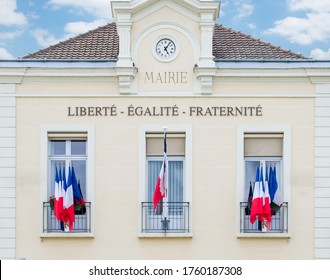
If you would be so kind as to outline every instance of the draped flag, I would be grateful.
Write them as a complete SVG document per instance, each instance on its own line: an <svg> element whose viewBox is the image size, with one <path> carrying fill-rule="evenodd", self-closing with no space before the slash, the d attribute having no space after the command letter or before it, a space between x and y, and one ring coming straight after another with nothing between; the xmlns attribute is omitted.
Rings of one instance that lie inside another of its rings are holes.
<svg viewBox="0 0 330 280"><path fill-rule="evenodd" d="M78 203L82 205L83 206L85 206L85 202L79 185L75 174L74 168L72 165L71 171L72 179L73 193L74 201L76 204Z"/></svg>
<svg viewBox="0 0 330 280"><path fill-rule="evenodd" d="M69 168L68 181L66 185L65 178L65 166L63 169L63 173L64 181L63 179L64 185L64 191L65 191L64 195L63 208L64 208L63 215L63 221L70 231L73 229L73 224L75 220L74 205L73 195L72 176L71 168Z"/></svg>
<svg viewBox="0 0 330 280"><path fill-rule="evenodd" d="M283 197L280 188L279 188L276 176L276 166L274 166L273 170L270 166L270 174L271 180L270 178L269 192L272 205L271 205L274 210L277 210L282 206L283 202Z"/></svg>
<svg viewBox="0 0 330 280"><path fill-rule="evenodd" d="M64 231L64 221L63 223L64 217L64 207L63 209L64 198L65 190L64 192L65 179L65 175L63 176L61 168L59 168L59 196L58 209L60 225L61 230ZM63 171L65 171L64 167L63 166Z"/></svg>
<svg viewBox="0 0 330 280"><path fill-rule="evenodd" d="M263 220L263 204L262 185L261 187L262 182L260 180L260 171L258 166L256 170L255 184L253 194L251 209L250 217L250 221L253 225L256 220L256 219L258 215L258 220Z"/></svg>
<svg viewBox="0 0 330 280"><path fill-rule="evenodd" d="M252 183L250 182L249 192L248 197L248 208L251 209L253 197L253 192Z"/></svg>
<svg viewBox="0 0 330 280"><path fill-rule="evenodd" d="M153 203L154 211L156 211L157 206L161 199L167 196L167 166L168 168L167 156L166 154L167 152L166 133L164 133L164 156L162 165L158 178L154 192L153 197Z"/></svg>
<svg viewBox="0 0 330 280"><path fill-rule="evenodd" d="M246 215L250 215L251 209L252 204L253 194L252 182L250 182L248 197L247 201L247 205L245 209L245 213Z"/></svg>
<svg viewBox="0 0 330 280"><path fill-rule="evenodd" d="M61 182L57 167L56 165L55 168L55 176L54 195L54 214L58 221L62 220L61 219L62 214L63 210L63 204L62 187L62 182Z"/></svg>
<svg viewBox="0 0 330 280"><path fill-rule="evenodd" d="M266 170L265 180L261 179L263 188L263 214L264 218L263 225L264 225L263 229L264 231L268 231L270 230L270 226L272 219L272 217L270 205L270 197L269 193L268 172L267 168L265 168Z"/></svg>
<svg viewBox="0 0 330 280"><path fill-rule="evenodd" d="M258 220L262 223L262 227L269 231L271 220L270 199L268 185L268 178L264 178L267 180L264 180L263 169L262 167L257 167L256 173L255 186L253 194L252 204L251 208L250 221L253 225L258 215Z"/></svg>

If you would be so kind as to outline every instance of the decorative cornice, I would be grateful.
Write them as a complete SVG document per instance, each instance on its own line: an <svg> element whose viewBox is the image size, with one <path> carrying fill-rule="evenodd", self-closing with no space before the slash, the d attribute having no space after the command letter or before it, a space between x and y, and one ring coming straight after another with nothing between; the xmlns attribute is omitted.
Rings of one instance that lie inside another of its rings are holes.
<svg viewBox="0 0 330 280"><path fill-rule="evenodd" d="M119 86L120 90L120 94L124 94L122 95L129 94L133 94L132 89L132 82L134 79L136 75L138 69L135 67L116 67L115 70L117 74L118 78Z"/></svg>

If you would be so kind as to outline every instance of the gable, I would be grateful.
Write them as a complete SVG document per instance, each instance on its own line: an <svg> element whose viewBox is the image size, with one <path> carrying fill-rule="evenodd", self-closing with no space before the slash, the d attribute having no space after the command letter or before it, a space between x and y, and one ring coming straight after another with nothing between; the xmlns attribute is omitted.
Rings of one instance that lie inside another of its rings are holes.
<svg viewBox="0 0 330 280"><path fill-rule="evenodd" d="M64 59L109 60L118 59L119 41L115 22L104 26L59 43L31 54L24 56L23 59ZM243 33L216 23L213 36L213 53L215 60L303 60L308 59L302 55L281 48L252 37Z"/></svg>

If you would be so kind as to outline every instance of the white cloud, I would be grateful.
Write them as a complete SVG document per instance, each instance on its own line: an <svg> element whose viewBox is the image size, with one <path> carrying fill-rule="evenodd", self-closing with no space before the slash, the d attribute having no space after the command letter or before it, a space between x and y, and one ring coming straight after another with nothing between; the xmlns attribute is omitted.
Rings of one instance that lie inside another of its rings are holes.
<svg viewBox="0 0 330 280"><path fill-rule="evenodd" d="M318 48L317 48L313 50L312 49L310 56L311 57L315 59L322 60L330 60L330 49L329 47L328 51L324 51Z"/></svg>
<svg viewBox="0 0 330 280"><path fill-rule="evenodd" d="M248 24L248 26L251 30L255 30L256 28L256 24L252 23Z"/></svg>
<svg viewBox="0 0 330 280"><path fill-rule="evenodd" d="M64 28L65 33L63 37L61 38L57 38L53 35L47 30L41 28L37 29L32 32L32 36L36 39L37 43L42 47L47 47L51 45L57 44L59 41L63 41L75 36L82 34L90 30L96 29L97 27L105 25L108 21L100 19L102 20L96 20L92 22L75 22L67 23Z"/></svg>
<svg viewBox="0 0 330 280"><path fill-rule="evenodd" d="M16 11L17 7L16 2L16 0L0 0L0 7L1 5L0 12L0 25L11 26L21 26L27 24L27 19L24 14Z"/></svg>
<svg viewBox="0 0 330 280"><path fill-rule="evenodd" d="M110 0L68 0L49 0L46 4L49 8L56 9L65 8L72 12L79 13L86 13L94 17L96 19L91 22L85 22L81 21L77 22L70 22L65 25L64 30L64 34L61 38L57 38L51 34L46 30L42 29L38 29L33 32L33 35L36 39L39 45L43 47L49 46L59 42L94 29L100 26L107 24L111 18L111 13Z"/></svg>
<svg viewBox="0 0 330 280"><path fill-rule="evenodd" d="M267 34L277 34L288 38L290 42L305 45L311 44L318 41L325 41L330 39L330 0L314 0L312 4L310 0L289 0L288 6L291 11L296 11L305 12L305 16L301 17L297 17L291 16L275 22L275 26L266 31Z"/></svg>
<svg viewBox="0 0 330 280"><path fill-rule="evenodd" d="M77 22L70 22L65 25L64 28L63 36L59 38L50 33L48 30L40 28L33 31L32 35L36 40L39 45L44 48L57 43L60 41L63 41L75 36L104 25L108 23L111 18L111 13L110 0L67 0L48 0L45 6L55 10L65 8L69 11L77 13L85 13L90 15L96 19L91 22L85 22L81 21Z"/></svg>
<svg viewBox="0 0 330 280"><path fill-rule="evenodd" d="M328 0L312 0L314 1L308 0L290 0L288 3L289 9L293 11L297 11L306 10L319 12L322 11L330 11L330 1Z"/></svg>
<svg viewBox="0 0 330 280"><path fill-rule="evenodd" d="M236 17L235 15L234 20L238 21L246 17L250 16L253 12L254 8L253 3L252 5L249 1L243 0L235 0L234 5L236 6L237 12Z"/></svg>
<svg viewBox="0 0 330 280"><path fill-rule="evenodd" d="M57 43L58 43L59 39L57 39L51 34L46 30L40 28L35 30L32 33L32 35L36 40L39 45L43 47L48 47L49 45L53 45Z"/></svg>
<svg viewBox="0 0 330 280"><path fill-rule="evenodd" d="M12 32L1 32L0 35L0 40L13 39L21 35L22 33L22 31L16 31Z"/></svg>
<svg viewBox="0 0 330 280"><path fill-rule="evenodd" d="M71 7L78 10L82 10L94 16L94 17L106 19L111 19L111 15L110 2L109 0L59 0L50 0L46 3L52 8L57 9L65 7Z"/></svg>
<svg viewBox="0 0 330 280"><path fill-rule="evenodd" d="M231 0L229 1L225 1L221 2L221 16L224 16L225 14L224 9L227 5L228 8L229 6L233 7L234 10L233 11L235 15L233 18L233 21L238 21L249 16L253 13L254 7L250 0Z"/></svg>
<svg viewBox="0 0 330 280"><path fill-rule="evenodd" d="M0 59L14 59L14 58L6 49L2 48L0 48Z"/></svg>
<svg viewBox="0 0 330 280"><path fill-rule="evenodd" d="M87 31L95 29L100 26L104 26L107 22L108 21L100 19L93 22L81 22L83 21L77 22L73 22L66 24L65 28L64 29L66 33L65 38L71 37L87 32Z"/></svg>

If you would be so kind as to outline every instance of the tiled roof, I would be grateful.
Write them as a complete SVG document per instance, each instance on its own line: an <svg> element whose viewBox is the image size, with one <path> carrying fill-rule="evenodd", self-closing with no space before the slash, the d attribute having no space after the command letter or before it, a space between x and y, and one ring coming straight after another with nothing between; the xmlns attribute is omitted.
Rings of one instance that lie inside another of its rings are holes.
<svg viewBox="0 0 330 280"><path fill-rule="evenodd" d="M111 23L65 41L28 55L24 56L23 59L61 59L104 60L117 59L119 50L119 40L115 23ZM236 31L221 25L216 24L213 39L213 54L216 60L303 60L307 58L299 54L289 51L254 38L241 32Z"/></svg>
<svg viewBox="0 0 330 280"><path fill-rule="evenodd" d="M213 54L217 60L222 60L269 60L302 60L307 58L302 55L284 49L273 45L252 37L241 32L225 27L222 25L216 25L213 40Z"/></svg>
<svg viewBox="0 0 330 280"><path fill-rule="evenodd" d="M111 23L96 29L59 43L31 54L24 56L23 59L75 59L90 60L94 59L104 60L117 59L119 48L119 38L117 32L116 23Z"/></svg>

